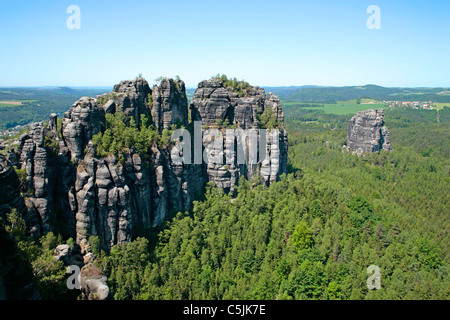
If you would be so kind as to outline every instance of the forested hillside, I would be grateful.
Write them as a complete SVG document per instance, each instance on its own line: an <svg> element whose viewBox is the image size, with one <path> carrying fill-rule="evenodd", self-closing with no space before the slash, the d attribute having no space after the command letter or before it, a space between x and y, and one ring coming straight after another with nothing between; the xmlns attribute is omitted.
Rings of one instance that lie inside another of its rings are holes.
<svg viewBox="0 0 450 320"><path fill-rule="evenodd" d="M365 85L363 86L344 86L340 87L318 86L284 87L271 87L266 89L273 92L282 99L286 101L322 102L333 101L357 99L364 97L369 97L373 99L384 100L396 100L419 101L449 102L450 92L448 88L398 88L384 87L376 85Z"/></svg>
<svg viewBox="0 0 450 320"><path fill-rule="evenodd" d="M38 87L34 88L0 88L0 130L11 128L20 125L25 125L31 122L47 120L50 113L59 113L61 114L69 109L73 102L77 100L80 96L95 96L106 92L107 88L96 88L74 89L66 87L60 87L56 88L50 87Z"/></svg>
<svg viewBox="0 0 450 320"><path fill-rule="evenodd" d="M440 111L440 122L436 121L436 111L401 110L386 113L386 122L389 127L394 151L369 154L360 157L340 151L345 141L345 132L341 130L329 130L329 123L345 123L344 119L319 115L319 122L298 122L292 117L290 124L290 160L292 173L270 187L256 186L251 182L241 181L237 198L233 199L210 185L203 201L195 202L193 212L178 213L156 237L140 238L129 244L114 248L110 255L103 254L99 262L108 273L111 288L117 299L449 299L448 258L449 247L448 228L449 153L450 129L448 121L449 109ZM366 285L367 275L366 270L369 265L378 265L381 270L381 289L369 291Z"/></svg>
<svg viewBox="0 0 450 320"><path fill-rule="evenodd" d="M132 242L113 247L109 253L100 250L98 237L89 237L97 265L105 271L114 299L426 299L450 299L448 222L450 155L450 110L446 107L442 111L402 109L384 111L394 151L357 155L341 150L346 141L346 124L351 115L338 116L301 108L289 107L284 109L289 133L289 173L268 188L253 181L240 180L235 199L208 183L204 197L194 202L193 211L173 213L173 217L157 228L139 231ZM51 253L56 245L65 242L73 246L73 240L49 234L36 244L24 235L20 217L13 214L4 223L8 232L18 239L19 257L31 265L43 298L73 298L73 293L65 287L63 266L52 258ZM381 269L381 290L367 289L367 268L375 264Z"/></svg>
<svg viewBox="0 0 450 320"><path fill-rule="evenodd" d="M450 0L420 1L238 1L46 1L2 1L0 17L1 60L0 79L0 300L7 300L13 314L27 310L9 301L39 300L42 307L48 299L63 307L63 300L77 302L72 315L93 317L86 305L95 306L91 300L107 301L100 317L117 307L137 318L136 308L125 310L124 302L142 305L149 318L161 313L168 319L212 317L283 318L306 317L305 306L314 308L315 319L329 309L335 318L343 306L342 316L394 315L377 301L410 300L417 310L433 300L450 301ZM56 308L38 311L35 304L29 312L45 317ZM371 304L359 314L349 304ZM413 308L401 306L397 309L405 319L405 310L416 312ZM426 314L437 314L436 308L428 308ZM332 307L316 308L318 301Z"/></svg>

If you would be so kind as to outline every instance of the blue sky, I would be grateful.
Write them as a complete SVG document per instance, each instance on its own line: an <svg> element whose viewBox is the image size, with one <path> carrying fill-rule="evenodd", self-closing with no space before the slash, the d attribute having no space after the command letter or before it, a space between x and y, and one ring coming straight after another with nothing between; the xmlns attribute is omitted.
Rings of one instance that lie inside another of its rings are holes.
<svg viewBox="0 0 450 320"><path fill-rule="evenodd" d="M309 85L353 85L376 84L386 86L435 86L450 87L450 0L413 1L376 0L256 1L171 0L153 1L86 1L74 0L32 1L0 1L0 86L110 86L124 79L132 79L140 73L152 83L159 76L180 76L189 87L195 87L199 81L220 73L246 80L255 85L266 86ZM67 7L75 4L81 9L81 30L71 30L66 27ZM381 30L369 30L365 24L370 15L365 12L369 5L378 5L381 10Z"/></svg>

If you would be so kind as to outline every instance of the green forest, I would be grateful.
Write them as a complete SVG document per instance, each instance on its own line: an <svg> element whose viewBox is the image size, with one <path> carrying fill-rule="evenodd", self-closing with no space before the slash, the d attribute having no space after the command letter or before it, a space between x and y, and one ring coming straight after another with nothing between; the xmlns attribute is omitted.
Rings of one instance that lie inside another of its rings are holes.
<svg viewBox="0 0 450 320"><path fill-rule="evenodd" d="M439 111L405 109L385 110L385 119L394 151L357 155L341 150L346 141L346 125L351 115L328 114L289 104L285 109L285 124L289 133L289 173L269 187L241 179L236 196L232 197L209 183L203 197L194 202L192 210L178 213L158 228L143 231L130 243L113 247L110 253L100 251L97 237L89 238L98 266L105 271L114 299L251 299L280 300L303 299L337 300L386 299L450 299L448 214L450 173L450 109L445 108ZM20 217L11 213L7 230L17 238L22 259L29 261L44 298L73 298L74 293L65 288L63 265L52 261L51 253L55 246L65 241L73 245L73 240L49 233L37 245L24 235ZM381 273L381 289L369 290L367 286L369 265L379 266Z"/></svg>
<svg viewBox="0 0 450 320"><path fill-rule="evenodd" d="M359 99L363 97L369 97L373 99L380 100L420 101L449 102L450 94L447 88L406 88L384 87L371 84L361 86L344 86L340 87L318 86L311 85L298 87L294 86L290 87L267 87L267 91L271 91L284 101L291 101L296 102L300 101L307 102L330 102L344 100Z"/></svg>
<svg viewBox="0 0 450 320"><path fill-rule="evenodd" d="M438 119L436 111L405 110L386 112L386 122L390 129L394 151L369 154L361 157L340 151L345 141L345 131L340 128L349 119L320 114L312 121L297 122L295 117L287 117L290 134L289 160L291 172L269 188L249 182L241 179L237 197L233 199L212 185L208 186L205 199L195 202L192 212L180 212L157 233L139 237L129 244L113 248L110 254L98 253L100 266L107 272L111 289L116 299L412 299L449 299L448 256L449 249L448 228L449 153L450 129L448 125L449 109L442 110ZM367 290L367 268L371 264L381 268L381 290ZM333 122L336 129L329 129Z"/></svg>

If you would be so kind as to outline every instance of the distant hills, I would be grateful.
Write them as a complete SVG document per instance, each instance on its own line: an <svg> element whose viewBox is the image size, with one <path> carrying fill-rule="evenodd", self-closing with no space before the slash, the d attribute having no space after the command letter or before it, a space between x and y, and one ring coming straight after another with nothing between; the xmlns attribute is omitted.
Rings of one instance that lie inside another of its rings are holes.
<svg viewBox="0 0 450 320"><path fill-rule="evenodd" d="M46 120L49 114L53 112L61 115L76 101L83 96L90 96L94 97L100 94L111 91L110 87L89 87L43 86L41 87L0 87L0 130L6 129L36 121ZM340 87L318 86L313 85L297 86L263 87L268 92L272 92L285 102L319 102L323 103L365 98L369 98L377 100L416 101L450 102L450 88L392 88L369 84L362 86L346 86ZM195 89L190 87L186 91L188 99L192 99Z"/></svg>
<svg viewBox="0 0 450 320"><path fill-rule="evenodd" d="M64 87L43 86L41 87L0 87L0 100L5 100L28 99L35 100L47 98L51 98L57 96L76 96L78 100L81 96L79 95L97 95L102 93L109 92L112 88L100 87L78 87L80 88Z"/></svg>
<svg viewBox="0 0 450 320"><path fill-rule="evenodd" d="M53 87L0 87L0 130L11 128L20 125L24 125L31 122L47 120L50 113L56 113L62 115L62 113L69 109L73 103L83 96L90 96L94 97L100 94L111 91L111 88L89 88Z"/></svg>
<svg viewBox="0 0 450 320"><path fill-rule="evenodd" d="M263 87L268 92L272 92L281 99L287 101L322 102L337 101L366 98L381 100L426 101L441 102L450 102L450 88L397 88L385 87L369 84L370 85L358 86L328 87L316 86L280 87Z"/></svg>

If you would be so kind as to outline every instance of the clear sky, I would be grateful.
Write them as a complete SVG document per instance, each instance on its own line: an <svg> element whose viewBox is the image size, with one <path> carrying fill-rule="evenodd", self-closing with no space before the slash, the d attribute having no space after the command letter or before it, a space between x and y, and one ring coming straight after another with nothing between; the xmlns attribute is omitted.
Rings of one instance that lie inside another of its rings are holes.
<svg viewBox="0 0 450 320"><path fill-rule="evenodd" d="M353 85L376 84L386 86L431 86L450 87L450 0L417 1L413 0L325 0L307 1L199 0L179 1L171 0L83 1L79 0L11 1L0 0L0 86L111 86L121 80L135 78L140 72L151 83L159 76L180 76L189 87L195 87L199 81L220 73L246 80L255 85L266 86L311 85ZM366 11L369 5L377 5L381 10L381 29L369 30L365 24L370 15ZM68 30L66 22L70 15L66 12L69 5L78 5L81 11L81 29Z"/></svg>

